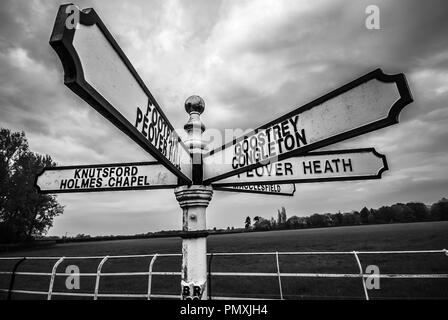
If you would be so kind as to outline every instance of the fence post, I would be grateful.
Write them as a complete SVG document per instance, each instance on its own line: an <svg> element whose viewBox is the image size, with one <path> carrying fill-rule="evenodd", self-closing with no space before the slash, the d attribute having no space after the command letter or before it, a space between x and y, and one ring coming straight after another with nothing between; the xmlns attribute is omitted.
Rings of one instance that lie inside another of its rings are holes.
<svg viewBox="0 0 448 320"><path fill-rule="evenodd" d="M7 298L7 300L11 300L12 298L12 293L14 285L17 268L18 268L20 264L26 260L26 257L24 257L21 259L14 265L10 281L8 293Z"/></svg>
<svg viewBox="0 0 448 320"><path fill-rule="evenodd" d="M357 262L359 269L362 282L365 296L366 300L369 300L369 296L367 290L364 277L364 274L361 263L359 259L356 251L353 251L353 253Z"/></svg>
<svg viewBox="0 0 448 320"><path fill-rule="evenodd" d="M100 262L98 266L97 271L96 279L94 293L94 300L97 300L98 296L99 286L100 277L101 273L101 270L105 262L108 260L109 256L105 256Z"/></svg>
<svg viewBox="0 0 448 320"><path fill-rule="evenodd" d="M155 254L151 260L150 262L149 269L148 274L149 272L148 279L148 285L147 300L150 300L151 295L152 277L152 272L154 263L158 256L158 254Z"/></svg>
<svg viewBox="0 0 448 320"><path fill-rule="evenodd" d="M208 290L208 300L212 300L212 296L211 281L211 274L212 270L211 266L212 266L213 253L211 253L208 262L208 284L207 282Z"/></svg>
<svg viewBox="0 0 448 320"><path fill-rule="evenodd" d="M279 284L280 296L281 300L283 300L282 285L280 272L279 263L279 259L278 250L276 253L276 262L277 268L278 280Z"/></svg>
<svg viewBox="0 0 448 320"><path fill-rule="evenodd" d="M48 293L47 300L51 300L51 298L53 290L54 283L56 271L60 263L62 263L65 258L66 257L62 257L58 260L57 260L52 269L52 271L50 281L49 289Z"/></svg>

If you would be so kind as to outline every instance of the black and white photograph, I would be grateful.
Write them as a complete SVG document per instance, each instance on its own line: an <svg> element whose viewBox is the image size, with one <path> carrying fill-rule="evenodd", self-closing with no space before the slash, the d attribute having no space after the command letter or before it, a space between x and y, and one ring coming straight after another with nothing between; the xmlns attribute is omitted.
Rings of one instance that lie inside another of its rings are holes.
<svg viewBox="0 0 448 320"><path fill-rule="evenodd" d="M148 309L156 301L163 301L172 319L274 319L280 305L289 303L293 309L308 301L356 302L432 300L448 300L448 2L441 0L125 0L81 0L71 3L58 0L0 0L0 300L63 300L146 301Z"/></svg>

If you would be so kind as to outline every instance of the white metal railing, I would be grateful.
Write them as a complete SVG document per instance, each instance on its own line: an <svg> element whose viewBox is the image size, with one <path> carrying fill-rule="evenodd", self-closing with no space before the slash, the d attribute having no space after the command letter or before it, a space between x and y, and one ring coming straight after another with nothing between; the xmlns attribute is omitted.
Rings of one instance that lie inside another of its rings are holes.
<svg viewBox="0 0 448 320"><path fill-rule="evenodd" d="M12 271L0 271L0 275L11 275L10 289L0 288L0 292L7 292L10 299L12 293L26 294L47 296L48 301L54 296L91 297L96 301L99 297L110 298L144 298L148 299L157 298L180 299L181 295L155 294L151 293L153 276L180 276L182 272L154 272L153 267L157 259L161 257L180 257L182 254L161 254L134 255L67 257L0 257L0 261L16 260L17 262ZM369 277L374 277L392 279L448 279L448 273L438 274L364 274L359 255L380 254L443 254L448 257L448 249L441 250L419 250L397 251L332 251L316 252L312 251L304 252L258 252L236 253L209 253L209 285L211 281L211 276L220 277L230 276L235 277L274 277L278 278L279 295L280 299L284 298L282 286L282 278L292 277L311 278L361 278L365 299L369 300L365 279ZM292 273L280 272L279 255L354 255L360 273ZM212 258L219 256L253 256L255 255L274 255L276 263L276 272L210 272ZM148 276L147 292L143 294L99 293L100 278L113 276ZM95 277L94 293L64 292L53 292L55 278L64 276ZM102 266L111 259L146 258L151 258L147 272L118 272L108 273L102 272ZM58 266L64 261L77 259L78 260L95 259L101 259L96 273L62 273L57 271ZM30 276L50 276L50 282L48 291L25 290L17 290L13 288L15 275ZM31 260L56 260L50 272L21 272L15 271L21 262ZM217 297L212 298L220 300L259 300L259 298L237 297Z"/></svg>

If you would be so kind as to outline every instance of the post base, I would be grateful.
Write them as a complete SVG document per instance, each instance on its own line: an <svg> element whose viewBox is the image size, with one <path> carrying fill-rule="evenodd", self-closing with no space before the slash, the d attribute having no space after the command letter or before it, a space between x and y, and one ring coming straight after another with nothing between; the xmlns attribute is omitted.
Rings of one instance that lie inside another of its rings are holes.
<svg viewBox="0 0 448 320"><path fill-rule="evenodd" d="M190 186L182 186L175 189L175 196L183 210L182 245L182 254L181 291L183 300L194 299L198 300L207 298L207 252L206 238L208 234L206 226L206 209L212 197L213 193L211 186L195 185Z"/></svg>

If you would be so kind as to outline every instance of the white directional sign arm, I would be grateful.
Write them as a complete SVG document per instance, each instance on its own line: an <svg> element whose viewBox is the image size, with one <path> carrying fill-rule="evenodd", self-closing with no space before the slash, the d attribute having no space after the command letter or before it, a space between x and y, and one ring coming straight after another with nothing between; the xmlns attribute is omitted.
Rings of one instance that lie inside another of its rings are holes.
<svg viewBox="0 0 448 320"><path fill-rule="evenodd" d="M61 193L84 192L115 191L140 190L175 188L178 183L177 176L172 173L164 166L156 162L140 162L136 163L104 164L98 165L66 166L45 168L36 178L35 185L40 193Z"/></svg>
<svg viewBox="0 0 448 320"><path fill-rule="evenodd" d="M384 74L379 68L369 73L273 121L205 155L204 160L204 183L211 183L270 163L279 161L339 142L356 136L397 123L400 112L412 99L404 74L390 75Z"/></svg>
<svg viewBox="0 0 448 320"><path fill-rule="evenodd" d="M272 195L289 196L293 196L296 190L295 185L293 184L241 184L243 185L223 186L213 186L214 190L231 192L246 193L261 194Z"/></svg>
<svg viewBox="0 0 448 320"><path fill-rule="evenodd" d="M380 179L384 171L388 170L388 164L385 156L379 153L373 148L365 148L361 149L356 149L329 151L314 151L301 156L297 156L273 163L258 167L236 175L213 182L213 187L243 185L248 183L253 184L280 183L299 183L360 180L373 179Z"/></svg>
<svg viewBox="0 0 448 320"><path fill-rule="evenodd" d="M62 5L59 10L51 37L50 44L58 54L64 68L64 81L67 86L122 131L162 163L172 172L178 176L183 182L190 183L192 174L190 153L182 142L161 108L107 28L93 9L88 9L80 11L78 28L67 28L66 23L68 16L67 9L68 5Z"/></svg>

